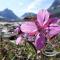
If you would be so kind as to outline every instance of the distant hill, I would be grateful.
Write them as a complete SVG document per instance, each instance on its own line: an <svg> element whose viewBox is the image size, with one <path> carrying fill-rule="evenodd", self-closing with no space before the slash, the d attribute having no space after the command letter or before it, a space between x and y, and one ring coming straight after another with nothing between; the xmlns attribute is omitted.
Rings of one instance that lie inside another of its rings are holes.
<svg viewBox="0 0 60 60"><path fill-rule="evenodd" d="M19 19L18 16L15 15L12 10L8 9L4 9L3 11L0 11L0 21L2 18L3 22L4 20L7 21L13 21Z"/></svg>
<svg viewBox="0 0 60 60"><path fill-rule="evenodd" d="M36 16L36 14L31 12L28 12L22 15L22 17L23 19L27 17L32 17Z"/></svg>
<svg viewBox="0 0 60 60"><path fill-rule="evenodd" d="M53 4L52 4L48 10L49 11L54 14L55 17L60 17L60 0L54 0Z"/></svg>
<svg viewBox="0 0 60 60"><path fill-rule="evenodd" d="M31 12L28 12L22 15L22 20L25 21L31 21L36 19L36 14Z"/></svg>

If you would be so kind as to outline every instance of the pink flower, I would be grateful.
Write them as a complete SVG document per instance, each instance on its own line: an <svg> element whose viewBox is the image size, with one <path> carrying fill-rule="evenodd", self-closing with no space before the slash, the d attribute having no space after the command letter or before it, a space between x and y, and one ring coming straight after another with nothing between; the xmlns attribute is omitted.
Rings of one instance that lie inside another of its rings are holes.
<svg viewBox="0 0 60 60"><path fill-rule="evenodd" d="M22 39L22 34L23 34L20 28L20 26L17 26L15 30L14 29L14 33L18 33L18 38L16 40L16 45L22 44L23 40Z"/></svg>
<svg viewBox="0 0 60 60"><path fill-rule="evenodd" d="M22 32L20 28L20 26L17 26L15 30L14 29L14 33L16 33L21 34Z"/></svg>
<svg viewBox="0 0 60 60"><path fill-rule="evenodd" d="M23 41L21 36L19 36L16 40L16 45L22 44Z"/></svg>
<svg viewBox="0 0 60 60"><path fill-rule="evenodd" d="M13 31L15 32L19 32L20 28L18 27Z"/></svg>
<svg viewBox="0 0 60 60"><path fill-rule="evenodd" d="M40 49L43 48L46 40L45 37L50 38L53 37L54 35L57 35L60 32L60 26L59 25L57 25L57 22L58 20L56 18L49 18L49 12L47 10L42 10L38 12L38 14L37 14L37 21L34 22L25 22L21 25L21 31L25 33L28 33L28 34L35 34L38 35L38 36L36 36L35 45L37 49ZM39 37L38 37L39 36Z"/></svg>

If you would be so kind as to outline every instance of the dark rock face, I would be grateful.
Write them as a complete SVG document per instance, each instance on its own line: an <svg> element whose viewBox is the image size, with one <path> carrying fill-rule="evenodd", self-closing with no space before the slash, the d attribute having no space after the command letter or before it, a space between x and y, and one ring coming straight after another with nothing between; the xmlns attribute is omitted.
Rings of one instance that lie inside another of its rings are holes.
<svg viewBox="0 0 60 60"><path fill-rule="evenodd" d="M60 0L54 0L53 4L50 6L48 10L52 12L54 12L52 11L60 8Z"/></svg>
<svg viewBox="0 0 60 60"><path fill-rule="evenodd" d="M60 17L60 0L54 0L53 4L52 4L48 10L49 11L54 14L52 15L55 17Z"/></svg>

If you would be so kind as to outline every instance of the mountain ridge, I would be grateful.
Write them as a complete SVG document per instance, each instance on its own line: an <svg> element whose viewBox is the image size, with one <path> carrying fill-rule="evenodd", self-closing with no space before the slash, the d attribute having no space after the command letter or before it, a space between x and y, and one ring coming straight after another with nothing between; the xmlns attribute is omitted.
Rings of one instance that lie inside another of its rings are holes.
<svg viewBox="0 0 60 60"><path fill-rule="evenodd" d="M6 19L11 19L9 20L14 19L18 19L18 16L15 15L13 11L7 8L2 11L0 11L0 16L4 17Z"/></svg>

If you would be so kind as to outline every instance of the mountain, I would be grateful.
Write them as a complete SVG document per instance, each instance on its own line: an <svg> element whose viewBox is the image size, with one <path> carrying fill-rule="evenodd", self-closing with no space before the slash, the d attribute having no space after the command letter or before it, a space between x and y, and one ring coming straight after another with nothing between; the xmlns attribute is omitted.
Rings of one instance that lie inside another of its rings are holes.
<svg viewBox="0 0 60 60"><path fill-rule="evenodd" d="M9 20L14 20L18 19L18 16L15 15L12 10L8 9L4 9L3 11L0 11L0 17L1 15L0 19L2 17L4 17L4 19Z"/></svg>
<svg viewBox="0 0 60 60"><path fill-rule="evenodd" d="M30 17L32 17L36 16L36 14L31 12L28 12L24 14L23 13L22 18Z"/></svg>
<svg viewBox="0 0 60 60"><path fill-rule="evenodd" d="M49 11L54 14L52 15L55 17L60 17L60 0L54 0L53 4L49 7L48 11Z"/></svg>
<svg viewBox="0 0 60 60"><path fill-rule="evenodd" d="M36 14L31 12L28 12L22 15L22 20L25 21L31 21L36 19Z"/></svg>

